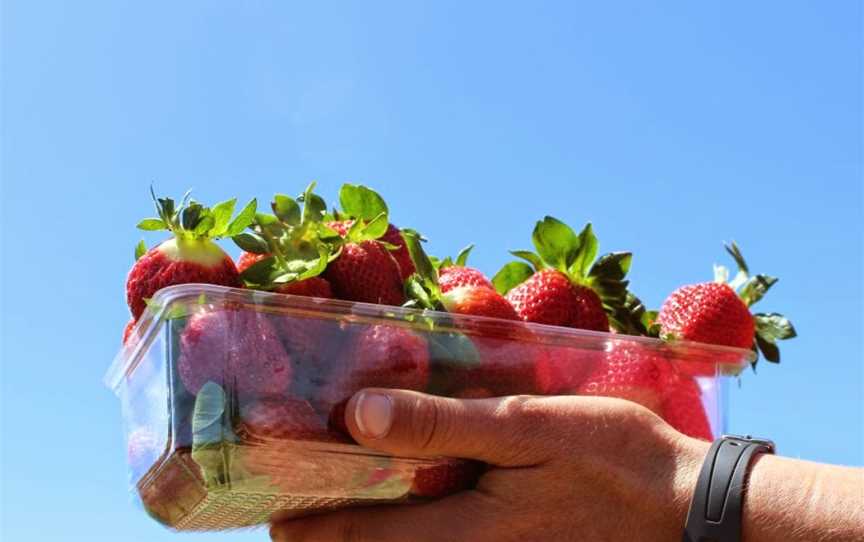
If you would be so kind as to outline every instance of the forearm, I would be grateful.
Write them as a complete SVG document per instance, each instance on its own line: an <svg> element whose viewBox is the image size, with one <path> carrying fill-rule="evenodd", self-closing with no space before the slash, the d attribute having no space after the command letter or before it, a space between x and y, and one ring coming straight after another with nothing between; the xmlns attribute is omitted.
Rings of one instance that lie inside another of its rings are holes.
<svg viewBox="0 0 864 542"><path fill-rule="evenodd" d="M864 470L818 464L770 455L760 455L753 463L744 500L743 537L744 542L811 542L851 540L864 540Z"/></svg>

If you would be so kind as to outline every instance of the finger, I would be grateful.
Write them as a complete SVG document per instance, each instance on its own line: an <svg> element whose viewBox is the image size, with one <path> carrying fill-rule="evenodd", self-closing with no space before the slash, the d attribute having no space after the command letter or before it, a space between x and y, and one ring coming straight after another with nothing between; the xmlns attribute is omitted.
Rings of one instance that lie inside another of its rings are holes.
<svg viewBox="0 0 864 542"><path fill-rule="evenodd" d="M402 542L409 540L416 542L440 542L478 540L478 517L484 517L482 499L479 494L467 492L452 496L446 499L426 504L385 506L370 508L349 509L321 515L291 520L273 525L270 531L271 539L278 542Z"/></svg>
<svg viewBox="0 0 864 542"><path fill-rule="evenodd" d="M396 455L409 456L445 456L475 459L499 466L531 466L548 460L548 438L555 433L558 419L556 408L545 408L541 398L522 397L470 400L453 399L400 390L366 389L353 396L346 407L346 423L352 435L362 445Z"/></svg>

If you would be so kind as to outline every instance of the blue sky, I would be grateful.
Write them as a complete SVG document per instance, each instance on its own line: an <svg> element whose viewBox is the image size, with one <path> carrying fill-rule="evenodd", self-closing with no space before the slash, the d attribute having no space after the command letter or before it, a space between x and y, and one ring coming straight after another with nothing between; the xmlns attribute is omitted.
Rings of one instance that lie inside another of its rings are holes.
<svg viewBox="0 0 864 542"><path fill-rule="evenodd" d="M370 184L387 196L396 222L423 231L433 253L452 254L469 241L478 244L472 261L490 274L507 260L505 249L526 247L533 221L549 213L576 225L592 220L604 250L633 250L633 286L653 306L679 284L708 280L713 262L726 262L721 241L738 240L753 269L782 277L761 308L786 312L796 323L801 337L784 345L784 363L747 374L732 394L730 430L774 437L784 454L815 460L864 465L864 375L862 371L862 256L861 7L859 2L669 2L659 9L642 2L533 4L490 2L366 3L51 1L6 0L2 5L2 224L2 377L2 491L0 531L8 540L55 541L174 540L174 536L131 505L125 482L118 402L100 382L128 317L122 288L138 234L133 224L151 212L147 186L178 196L189 186L202 201L298 192L312 178L330 198L345 180ZM183 540L263 540L265 532L183 536Z"/></svg>

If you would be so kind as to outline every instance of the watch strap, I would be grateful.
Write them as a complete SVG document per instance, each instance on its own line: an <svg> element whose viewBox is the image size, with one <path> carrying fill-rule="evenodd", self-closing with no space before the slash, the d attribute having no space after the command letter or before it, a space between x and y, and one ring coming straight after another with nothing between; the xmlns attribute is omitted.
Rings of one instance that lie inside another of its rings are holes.
<svg viewBox="0 0 864 542"><path fill-rule="evenodd" d="M754 456L761 453L774 453L775 447L771 441L749 437L725 435L713 443L707 455L698 479L685 526L683 542L740 542L744 493L747 476L751 462Z"/></svg>

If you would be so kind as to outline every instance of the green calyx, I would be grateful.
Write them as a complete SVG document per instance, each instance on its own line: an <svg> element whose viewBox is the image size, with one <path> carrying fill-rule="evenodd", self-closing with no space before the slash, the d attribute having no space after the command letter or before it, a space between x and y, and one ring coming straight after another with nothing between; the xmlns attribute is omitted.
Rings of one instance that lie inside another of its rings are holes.
<svg viewBox="0 0 864 542"><path fill-rule="evenodd" d="M231 239L244 251L267 256L240 273L245 285L258 289L274 289L281 285L317 276L323 272L331 261L338 257L341 246L336 241L340 237L323 223L326 213L326 204L322 198L313 192L315 185L313 181L302 194L294 198L281 194L275 195L271 207L273 213L257 213L249 230L238 234Z"/></svg>
<svg viewBox="0 0 864 542"><path fill-rule="evenodd" d="M510 251L513 255L526 261L516 261L506 264L492 279L493 284L502 296L538 271L545 269L555 269L563 273L575 284L591 288L598 294L613 325L622 332L636 325L629 317L625 322L617 321L626 315L627 290L628 282L625 278L632 261L632 254L628 252L608 253L597 258L599 244L590 222L577 234L570 226L551 216L547 216L542 220L537 222L532 235L535 252L524 250Z"/></svg>
<svg viewBox="0 0 864 542"><path fill-rule="evenodd" d="M433 310L445 310L442 301L442 296L438 282L438 271L441 265L436 265L439 261L428 256L422 246L423 237L417 232L410 229L402 229L401 234L410 257L415 267L415 272L405 280L405 291L408 301L403 305L409 307L418 307Z"/></svg>
<svg viewBox="0 0 864 542"><path fill-rule="evenodd" d="M210 208L189 198L190 192L186 193L178 206L172 198L157 198L151 185L151 193L156 209L158 218L147 218L139 222L137 228L146 231L155 231L166 230L172 232L178 240L216 239L238 235L254 221L257 203L254 198L234 217L236 199L227 200Z"/></svg>
<svg viewBox="0 0 864 542"><path fill-rule="evenodd" d="M733 240L732 244L723 244L726 250L736 263L738 270L734 278L729 281L730 273L728 268L718 265L714 266L715 282L726 284L734 290L749 308L761 300L772 286L779 280L775 277L761 274L751 276L748 266L737 244ZM774 313L756 313L752 315L755 323L755 333L753 351L764 356L766 360L776 363L780 363L780 353L777 341L796 337L797 333L791 321L780 314Z"/></svg>
<svg viewBox="0 0 864 542"><path fill-rule="evenodd" d="M442 259L434 257L428 257L436 270L449 267L465 267L470 253L474 247L473 243L463 248L456 256L455 260L449 256Z"/></svg>
<svg viewBox="0 0 864 542"><path fill-rule="evenodd" d="M331 228L326 228L328 236L335 244L356 243L371 240L377 240L385 234L389 226L389 210L385 201L377 192L363 185L354 185L345 183L339 190L339 199L341 210L335 210L324 218L327 220L351 221L351 225L345 237L341 238L337 232ZM391 251L397 247L381 242Z"/></svg>

